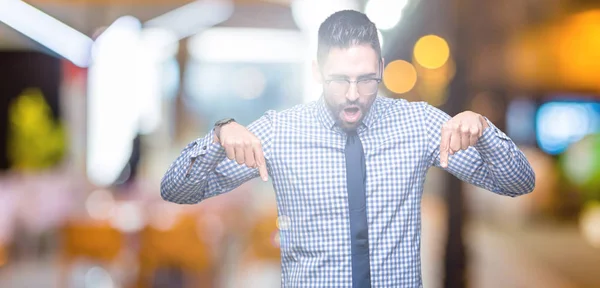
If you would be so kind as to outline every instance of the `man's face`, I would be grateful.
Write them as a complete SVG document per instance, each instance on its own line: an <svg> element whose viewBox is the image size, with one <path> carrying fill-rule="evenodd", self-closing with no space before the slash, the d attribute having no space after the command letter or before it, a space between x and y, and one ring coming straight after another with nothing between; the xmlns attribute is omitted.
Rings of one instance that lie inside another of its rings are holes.
<svg viewBox="0 0 600 288"><path fill-rule="evenodd" d="M332 114L342 129L347 130L353 130L357 128L369 110L376 97L378 84L381 77L380 72L380 60L375 50L368 45L356 45L346 49L336 48L331 49L324 63L319 63L322 65L315 65L315 71L317 78L323 83L325 100Z"/></svg>

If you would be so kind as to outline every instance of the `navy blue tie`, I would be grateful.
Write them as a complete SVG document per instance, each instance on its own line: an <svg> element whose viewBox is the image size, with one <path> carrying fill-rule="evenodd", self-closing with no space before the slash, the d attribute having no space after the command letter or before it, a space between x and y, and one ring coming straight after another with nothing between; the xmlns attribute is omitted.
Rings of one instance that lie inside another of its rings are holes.
<svg viewBox="0 0 600 288"><path fill-rule="evenodd" d="M345 150L348 199L350 222L351 248L352 270L352 288L371 288L370 277L369 250L366 205L366 169L364 153L362 144L356 132L349 132Z"/></svg>

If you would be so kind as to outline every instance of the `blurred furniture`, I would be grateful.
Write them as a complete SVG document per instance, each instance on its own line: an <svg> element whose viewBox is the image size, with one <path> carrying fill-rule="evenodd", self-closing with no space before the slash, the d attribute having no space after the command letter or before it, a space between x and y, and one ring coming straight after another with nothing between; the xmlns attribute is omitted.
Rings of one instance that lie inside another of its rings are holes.
<svg viewBox="0 0 600 288"><path fill-rule="evenodd" d="M247 230L246 229L245 243L243 243L244 251L239 262L239 272L234 287L258 288L267 287L280 287L281 283L281 265L279 232L277 223L278 219L276 209L270 210L251 215L252 221Z"/></svg>
<svg viewBox="0 0 600 288"><path fill-rule="evenodd" d="M251 260L280 262L279 234L277 224L277 216L276 213L264 216L258 219L255 225L251 228L249 236L249 248L251 252L250 256Z"/></svg>
<svg viewBox="0 0 600 288"><path fill-rule="evenodd" d="M7 250L5 245L2 243L0 243L0 268L7 264L8 260Z"/></svg>
<svg viewBox="0 0 600 288"><path fill-rule="evenodd" d="M122 251L124 244L124 235L118 230L112 227L109 222L101 221L69 221L60 231L62 240L61 255L61 264L60 287L66 287L68 277L70 274L70 269L75 261L83 259L103 264L109 266L115 262Z"/></svg>
<svg viewBox="0 0 600 288"><path fill-rule="evenodd" d="M154 281L155 273L161 269L183 271L187 281L186 282L188 287L213 287L214 275L214 270L212 258L212 253L210 246L200 237L201 233L212 233L204 228L199 224L195 215L190 213L181 213L174 224L166 229L158 229L152 226L147 226L141 231L140 238L139 265L140 269L137 287L150 287Z"/></svg>

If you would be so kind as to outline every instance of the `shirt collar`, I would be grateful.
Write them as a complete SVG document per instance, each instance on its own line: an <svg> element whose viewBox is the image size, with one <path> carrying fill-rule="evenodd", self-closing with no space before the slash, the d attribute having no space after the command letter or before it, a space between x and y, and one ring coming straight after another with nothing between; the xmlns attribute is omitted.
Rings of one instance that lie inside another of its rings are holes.
<svg viewBox="0 0 600 288"><path fill-rule="evenodd" d="M317 103L317 117L326 128L331 129L336 129L336 121L334 117L328 107L324 99L323 94L319 99ZM362 128L371 129L377 120L380 113L381 103L380 95L376 97L371 107L363 119L359 130Z"/></svg>

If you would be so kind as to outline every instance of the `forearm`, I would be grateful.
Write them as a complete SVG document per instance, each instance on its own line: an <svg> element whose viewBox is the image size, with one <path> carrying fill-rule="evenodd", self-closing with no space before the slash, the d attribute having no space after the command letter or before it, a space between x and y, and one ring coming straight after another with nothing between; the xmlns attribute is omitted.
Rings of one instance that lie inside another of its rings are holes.
<svg viewBox="0 0 600 288"><path fill-rule="evenodd" d="M258 170L228 159L225 149L215 138L213 129L208 135L189 144L171 166L163 178L161 185L161 195L163 199L171 202L183 204L193 204L214 196L233 190L245 182L259 176ZM267 111L262 117L252 123L247 127L248 131L255 135L261 142L266 161L269 160L273 117L276 115L275 111Z"/></svg>
<svg viewBox="0 0 600 288"><path fill-rule="evenodd" d="M485 128L482 136L478 139L476 144L465 150L461 150L450 156L448 166L444 169L462 180L496 193L509 196L517 196L531 192L535 185L535 174L524 155L509 138L492 123L485 119L489 127ZM430 157L430 165L440 167L441 126L452 118L442 111L429 105L425 105L425 123L429 139L428 150Z"/></svg>
<svg viewBox="0 0 600 288"><path fill-rule="evenodd" d="M535 186L535 174L533 170L525 156L509 138L492 124L488 122L491 127L484 131L484 135L482 136L474 147L477 151L481 158L482 162L480 177L483 177L484 185L490 188L490 191L509 196L518 196L532 192Z"/></svg>
<svg viewBox="0 0 600 288"><path fill-rule="evenodd" d="M212 179L216 179L215 172L218 165L226 159L226 153L219 143L215 143L213 130L207 135L189 144L182 152L169 168L163 177L161 183L161 194L162 198L168 201L181 204L192 204L197 203L210 196L209 194L220 192L218 191L212 191L218 188L218 184Z"/></svg>

